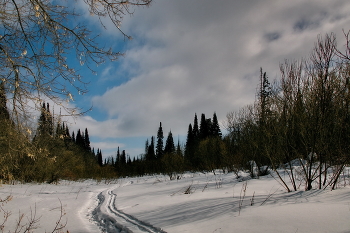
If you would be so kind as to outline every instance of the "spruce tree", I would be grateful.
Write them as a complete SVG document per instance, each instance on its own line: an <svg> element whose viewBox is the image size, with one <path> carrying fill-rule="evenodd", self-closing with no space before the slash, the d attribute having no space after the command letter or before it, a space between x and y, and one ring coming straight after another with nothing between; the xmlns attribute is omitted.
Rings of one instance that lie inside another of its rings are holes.
<svg viewBox="0 0 350 233"><path fill-rule="evenodd" d="M212 123L211 118L207 118L206 120L206 124L207 130L206 136L205 138L213 136L212 127Z"/></svg>
<svg viewBox="0 0 350 233"><path fill-rule="evenodd" d="M165 147L164 152L164 154L173 154L175 151L175 147L173 139L172 132L170 131L167 138Z"/></svg>
<svg viewBox="0 0 350 233"><path fill-rule="evenodd" d="M120 165L121 159L120 151L119 146L118 146L116 158L116 164L119 165Z"/></svg>
<svg viewBox="0 0 350 233"><path fill-rule="evenodd" d="M147 152L148 157L147 160L152 161L153 159L154 161L156 157L155 157L154 142L154 136L151 137L151 142L148 148L148 154Z"/></svg>
<svg viewBox="0 0 350 233"><path fill-rule="evenodd" d="M81 147L82 148L84 148L84 139L82 134L80 130L81 129L78 129L75 141L77 145Z"/></svg>
<svg viewBox="0 0 350 233"><path fill-rule="evenodd" d="M199 131L198 120L196 112L195 114L193 128L193 136L195 141L197 141L199 137Z"/></svg>
<svg viewBox="0 0 350 233"><path fill-rule="evenodd" d="M49 137L53 136L53 118L49 110L49 104L47 103L48 104L43 103L42 105L41 112L38 122L37 134L36 135L36 140L45 140L45 142L48 138Z"/></svg>
<svg viewBox="0 0 350 233"><path fill-rule="evenodd" d="M177 145L176 150L176 154L179 155L184 156L182 154L181 145L180 147L180 143L179 139Z"/></svg>
<svg viewBox="0 0 350 233"><path fill-rule="evenodd" d="M74 131L73 130L72 137L72 142L75 143L76 143L76 139Z"/></svg>
<svg viewBox="0 0 350 233"><path fill-rule="evenodd" d="M70 132L68 126L63 123L63 126L65 133L64 135L66 139L69 139L67 140L71 139Z"/></svg>
<svg viewBox="0 0 350 233"><path fill-rule="evenodd" d="M202 112L201 119L199 133L199 139L202 140L206 138L207 136L208 138L209 133L208 122L206 118L205 119L205 114L203 113Z"/></svg>
<svg viewBox="0 0 350 233"><path fill-rule="evenodd" d="M218 122L216 113L214 111L213 118L213 119L211 127L211 132L212 136L217 137L221 137L222 135L219 124Z"/></svg>
<svg viewBox="0 0 350 233"><path fill-rule="evenodd" d="M84 142L84 146L87 151L90 152L91 150L90 141L88 131L86 127L85 129Z"/></svg>
<svg viewBox="0 0 350 233"><path fill-rule="evenodd" d="M103 165L103 159L102 152L99 148L97 151L97 155L98 163L102 168Z"/></svg>
<svg viewBox="0 0 350 233"><path fill-rule="evenodd" d="M37 134L36 136L38 137L45 134L46 130L46 128L45 130L47 124L46 111L46 105L44 102L41 108L41 112L38 122Z"/></svg>
<svg viewBox="0 0 350 233"><path fill-rule="evenodd" d="M127 161L126 154L125 150L123 150L120 157L121 161L120 162L121 165L125 165Z"/></svg>
<svg viewBox="0 0 350 233"><path fill-rule="evenodd" d="M157 159L161 159L163 155L164 151L163 150L163 141L164 139L162 127L162 123L160 121L160 124L157 135L157 139L156 152L156 157Z"/></svg>
<svg viewBox="0 0 350 233"><path fill-rule="evenodd" d="M46 111L46 115L47 129L47 133L51 136L53 136L54 128L53 117L50 111L50 107L48 102L47 104Z"/></svg>
<svg viewBox="0 0 350 233"><path fill-rule="evenodd" d="M62 138L63 136L62 129L62 125L61 127L60 121L58 121L56 127L55 138Z"/></svg>
<svg viewBox="0 0 350 233"><path fill-rule="evenodd" d="M185 158L188 163L191 164L193 160L194 152L194 139L192 126L190 123L188 129L186 144L185 149Z"/></svg>

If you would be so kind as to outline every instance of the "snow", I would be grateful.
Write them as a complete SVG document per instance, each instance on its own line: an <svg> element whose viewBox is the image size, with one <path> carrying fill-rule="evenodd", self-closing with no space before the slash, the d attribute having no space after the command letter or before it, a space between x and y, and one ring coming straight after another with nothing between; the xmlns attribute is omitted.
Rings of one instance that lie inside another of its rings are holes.
<svg viewBox="0 0 350 233"><path fill-rule="evenodd" d="M171 180L166 176L150 176L101 181L87 180L78 182L66 181L61 181L57 184L24 184L4 185L0 186L0 198L5 199L9 194L13 198L1 207L5 210L10 211L11 215L5 224L4 232L13 231L20 214L26 214L21 223L27 222L34 213L39 220L38 227L34 232L52 232L61 215L61 206L63 215L60 224L66 224L64 232L120 232L242 232L337 232L341 233L350 232L350 177L346 176L338 189L332 191L328 189L324 190L299 191L287 193L279 183L270 175L254 179L248 179L247 174L241 173L241 178L237 179L234 174L223 174L217 173L187 173L182 175L181 179Z"/></svg>

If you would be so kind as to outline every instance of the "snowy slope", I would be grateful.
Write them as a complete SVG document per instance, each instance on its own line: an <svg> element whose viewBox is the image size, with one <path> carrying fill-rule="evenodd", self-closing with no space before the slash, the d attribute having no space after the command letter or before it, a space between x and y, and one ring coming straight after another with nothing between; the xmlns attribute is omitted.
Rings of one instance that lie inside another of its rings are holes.
<svg viewBox="0 0 350 233"><path fill-rule="evenodd" d="M270 176L266 176L259 179L248 179L244 173L238 180L234 174L188 173L183 175L181 179L171 181L165 176L150 176L135 178L126 178L105 182L98 182L90 180L81 182L62 181L58 184L31 184L1 185L0 190L0 196L3 200L8 195L12 195L12 199L2 207L13 212L6 224L5 232L14 228L20 212L30 217L30 208L36 211L36 216L40 218L39 227L36 232L51 232L60 216L61 202L65 214L62 218L62 223L68 222L65 229L71 232L205 232L340 232L350 232L350 194L349 177L345 178L342 187L334 191L324 190L301 191L288 193Z"/></svg>

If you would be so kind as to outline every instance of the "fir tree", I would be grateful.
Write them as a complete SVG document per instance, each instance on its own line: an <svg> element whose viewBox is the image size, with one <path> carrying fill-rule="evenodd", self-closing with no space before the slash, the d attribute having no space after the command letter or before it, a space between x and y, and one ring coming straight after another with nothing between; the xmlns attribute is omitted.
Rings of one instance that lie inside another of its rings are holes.
<svg viewBox="0 0 350 233"><path fill-rule="evenodd" d="M154 142L154 138L152 135L151 140L151 142L148 148L147 157L146 159L150 161L155 160L156 156L155 158Z"/></svg>
<svg viewBox="0 0 350 233"><path fill-rule="evenodd" d="M58 121L56 127L55 139L56 138L62 138L63 134L62 136L62 127L60 123L60 121Z"/></svg>
<svg viewBox="0 0 350 233"><path fill-rule="evenodd" d="M213 136L212 127L212 123L211 118L207 118L206 121L207 132L205 138L204 138L205 140L208 136L209 137Z"/></svg>
<svg viewBox="0 0 350 233"><path fill-rule="evenodd" d="M72 137L72 142L76 143L76 140L74 131L73 130Z"/></svg>
<svg viewBox="0 0 350 233"><path fill-rule="evenodd" d="M47 129L47 133L51 136L53 136L54 128L53 120L53 116L51 114L50 110L49 103L47 103L46 113Z"/></svg>
<svg viewBox="0 0 350 233"><path fill-rule="evenodd" d="M120 163L121 165L125 165L127 160L126 159L126 154L125 150L123 150L120 157Z"/></svg>
<svg viewBox="0 0 350 233"><path fill-rule="evenodd" d="M217 137L221 137L222 135L219 124L218 122L216 113L214 111L213 118L213 119L211 127L212 128L211 131L212 136Z"/></svg>
<svg viewBox="0 0 350 233"><path fill-rule="evenodd" d="M259 99L260 111L259 116L259 120L260 126L264 125L266 122L267 115L269 114L270 110L268 106L269 104L269 98L272 94L271 86L267 76L266 72L263 73L262 67L260 70L260 84Z"/></svg>
<svg viewBox="0 0 350 233"><path fill-rule="evenodd" d="M192 126L190 123L188 129L186 144L185 149L185 159L191 164L193 160L194 152L194 139Z"/></svg>
<svg viewBox="0 0 350 233"><path fill-rule="evenodd" d="M51 114L49 110L49 104L47 103L48 104L43 103L41 110L41 113L39 118L37 132L36 139L40 138L41 139L47 139L47 136L53 136L53 119Z"/></svg>
<svg viewBox="0 0 350 233"><path fill-rule="evenodd" d="M121 162L121 159L119 146L118 146L116 158L116 164L119 166Z"/></svg>
<svg viewBox="0 0 350 233"><path fill-rule="evenodd" d="M65 135L64 135L66 139L71 139L70 132L68 126L63 123L63 127L65 131Z"/></svg>
<svg viewBox="0 0 350 233"><path fill-rule="evenodd" d="M176 154L179 155L184 156L182 154L181 145L180 147L180 143L179 139L177 145L176 150Z"/></svg>
<svg viewBox="0 0 350 233"><path fill-rule="evenodd" d="M97 151L97 155L98 163L102 168L103 165L103 159L102 152L99 148Z"/></svg>
<svg viewBox="0 0 350 233"><path fill-rule="evenodd" d="M84 142L84 146L87 151L90 152L91 150L90 141L88 131L86 127L85 129Z"/></svg>
<svg viewBox="0 0 350 233"><path fill-rule="evenodd" d="M44 102L41 108L41 112L38 122L37 136L44 135L45 131L46 133L46 129L45 129L47 124L46 119L46 106Z"/></svg>
<svg viewBox="0 0 350 233"><path fill-rule="evenodd" d="M196 112L195 114L193 128L193 136L195 141L197 141L199 137L199 133L198 120Z"/></svg>
<svg viewBox="0 0 350 233"><path fill-rule="evenodd" d="M147 155L149 147L149 143L148 139L146 139L145 146L145 155ZM119 147L118 146L118 148L119 148Z"/></svg>
<svg viewBox="0 0 350 233"><path fill-rule="evenodd" d="M206 138L207 136L208 138L209 133L208 122L206 118L205 119L205 114L203 113L202 112L201 119L199 133L199 139L202 140Z"/></svg>
<svg viewBox="0 0 350 233"><path fill-rule="evenodd" d="M76 144L82 148L84 148L84 139L83 135L80 130L81 129L78 129L75 141Z"/></svg>
<svg viewBox="0 0 350 233"><path fill-rule="evenodd" d="M162 123L160 121L160 124L157 135L157 139L156 152L156 157L157 159L161 159L163 155L164 151L163 150L163 141L164 139L162 127Z"/></svg>
<svg viewBox="0 0 350 233"><path fill-rule="evenodd" d="M167 138L165 147L164 152L164 154L173 154L175 151L175 147L173 139L172 132L170 131Z"/></svg>

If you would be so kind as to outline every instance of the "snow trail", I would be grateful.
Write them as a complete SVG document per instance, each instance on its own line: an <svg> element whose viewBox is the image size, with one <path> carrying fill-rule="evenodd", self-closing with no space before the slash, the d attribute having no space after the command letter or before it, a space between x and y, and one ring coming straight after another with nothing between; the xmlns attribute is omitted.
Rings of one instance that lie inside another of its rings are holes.
<svg viewBox="0 0 350 233"><path fill-rule="evenodd" d="M100 227L102 227L104 232L111 233L145 233L143 232L152 233L167 233L159 228L155 227L148 223L142 221L131 215L129 215L120 210L115 207L116 199L117 195L110 189L102 192L98 195L99 203L93 212L93 219L97 222ZM101 209L102 206L106 209Z"/></svg>

